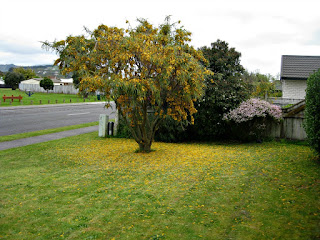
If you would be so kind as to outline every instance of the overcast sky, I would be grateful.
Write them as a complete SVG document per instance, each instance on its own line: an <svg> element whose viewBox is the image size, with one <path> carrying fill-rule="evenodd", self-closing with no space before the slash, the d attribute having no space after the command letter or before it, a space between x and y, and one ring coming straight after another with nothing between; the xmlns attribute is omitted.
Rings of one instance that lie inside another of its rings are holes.
<svg viewBox="0 0 320 240"><path fill-rule="evenodd" d="M209 46L218 39L228 42L230 47L234 47L242 54L241 61L242 65L250 71L258 71L264 74L268 73L276 76L280 71L281 55L320 55L320 18L319 9L320 5L319 0L217 0L158 0L154 1L150 0L50 0L2 0L0 4L1 8L0 15L0 64L30 65L53 64L57 56L41 48L41 41L51 41L64 39L69 35L79 35L84 33L83 26L94 29L100 24L125 28L127 19L134 25L136 18L145 18L155 25L161 24L167 15L172 15L172 21L181 20L183 26L192 33L192 40L191 44L197 48L203 46Z"/></svg>

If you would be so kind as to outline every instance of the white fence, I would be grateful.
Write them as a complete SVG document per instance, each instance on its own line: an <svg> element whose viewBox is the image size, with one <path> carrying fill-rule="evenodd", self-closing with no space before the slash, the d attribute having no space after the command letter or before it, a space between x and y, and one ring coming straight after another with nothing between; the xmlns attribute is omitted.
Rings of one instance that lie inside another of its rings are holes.
<svg viewBox="0 0 320 240"><path fill-rule="evenodd" d="M73 85L54 85L54 86L53 90L49 90L49 92L56 93L73 94L78 94L78 89L75 89ZM48 92L45 90L37 84L26 84L20 83L19 85L19 89L22 91L29 91L29 90L33 92Z"/></svg>

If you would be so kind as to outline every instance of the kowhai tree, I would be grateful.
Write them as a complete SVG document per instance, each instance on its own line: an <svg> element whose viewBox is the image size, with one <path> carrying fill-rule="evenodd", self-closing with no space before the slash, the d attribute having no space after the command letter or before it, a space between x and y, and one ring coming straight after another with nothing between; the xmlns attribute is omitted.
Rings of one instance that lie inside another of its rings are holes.
<svg viewBox="0 0 320 240"><path fill-rule="evenodd" d="M142 19L138 20L138 27L132 28L129 24L127 30L101 25L93 31L87 30L87 36L71 36L64 40L51 43L47 42L43 45L56 51L60 56L55 63L60 66L63 74L77 72L81 78L79 89L81 91L93 92L97 90L104 93L106 97L114 100L119 113L125 121L131 132L133 137L139 145L139 150L143 152L149 152L156 131L161 123L167 116L171 116L175 121L188 120L193 123L193 114L197 112L193 104L202 95L204 86L203 81L209 73L200 63L206 61L201 53L189 45L191 33L180 27L179 23L171 24L168 17L162 25L155 27L147 21Z"/></svg>

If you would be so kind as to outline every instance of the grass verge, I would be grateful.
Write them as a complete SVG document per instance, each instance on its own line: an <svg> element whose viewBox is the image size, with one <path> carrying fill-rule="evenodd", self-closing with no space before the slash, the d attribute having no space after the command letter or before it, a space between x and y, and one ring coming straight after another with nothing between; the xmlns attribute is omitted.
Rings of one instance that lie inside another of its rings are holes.
<svg viewBox="0 0 320 240"><path fill-rule="evenodd" d="M9 141L25 138L37 136L54 133L70 130L81 128L98 125L100 123L97 121L95 122L87 123L69 126L67 126L56 128L43 130L31 132L17 134L4 136L0 136L0 142Z"/></svg>
<svg viewBox="0 0 320 240"><path fill-rule="evenodd" d="M46 93L35 93L29 97L24 91L17 90L13 90L6 88L0 88L0 107L18 106L25 105L33 105L50 104L54 104L73 103L84 102L84 100L80 95L69 94ZM4 95L9 96L13 96L11 95L17 96L21 95L23 98L21 102L19 102L19 100L14 99L12 103L10 100L3 101L3 97ZM86 99L85 100L87 102L93 102L97 101L97 100L96 96L91 96Z"/></svg>
<svg viewBox="0 0 320 240"><path fill-rule="evenodd" d="M320 235L320 180L319 162L309 147L277 142L270 142L259 144L178 144L154 143L153 147L154 151L148 154L134 153L137 145L133 140L110 138L104 139L98 138L96 132L19 148L0 151L0 238L8 239L318 239Z"/></svg>

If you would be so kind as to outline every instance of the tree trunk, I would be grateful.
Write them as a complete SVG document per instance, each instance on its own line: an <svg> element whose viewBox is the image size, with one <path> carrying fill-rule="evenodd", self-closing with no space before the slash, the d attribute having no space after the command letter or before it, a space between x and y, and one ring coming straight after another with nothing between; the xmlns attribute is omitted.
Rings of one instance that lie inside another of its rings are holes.
<svg viewBox="0 0 320 240"><path fill-rule="evenodd" d="M139 144L139 152L149 153L151 150L152 141L145 143L144 142L140 143Z"/></svg>
<svg viewBox="0 0 320 240"><path fill-rule="evenodd" d="M151 152L151 147L154 137L156 131L162 119L158 116L154 117L154 119L150 119L147 112L147 107L145 107L143 116L142 121L141 123L136 123L139 122L135 119L139 119L138 117L133 119L128 118L127 116L123 114L123 112L119 108L119 113L125 121L127 126L128 126L133 137L138 144L139 146L138 152L142 152L147 153ZM135 124L131 124L131 121L135 122L133 123Z"/></svg>

